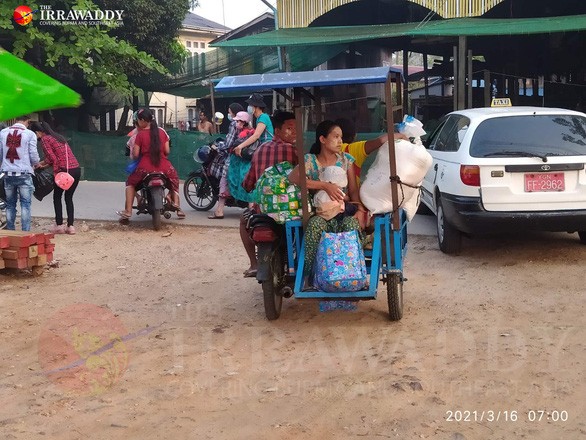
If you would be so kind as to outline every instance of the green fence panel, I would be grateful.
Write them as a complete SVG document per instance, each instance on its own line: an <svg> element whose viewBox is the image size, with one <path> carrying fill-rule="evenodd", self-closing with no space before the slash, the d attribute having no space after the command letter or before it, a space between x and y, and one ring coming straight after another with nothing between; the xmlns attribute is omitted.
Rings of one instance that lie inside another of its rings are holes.
<svg viewBox="0 0 586 440"><path fill-rule="evenodd" d="M122 136L76 132L68 132L66 135L72 149L82 168L82 179L94 181L126 181L127 175L124 170L130 159L124 154L128 137ZM197 132L181 132L175 129L167 130L171 140L171 152L169 158L178 172L180 179L185 179L190 172L200 167L193 159L193 153L198 147L207 144L220 135L212 136Z"/></svg>
<svg viewBox="0 0 586 440"><path fill-rule="evenodd" d="M128 136L122 136L77 132L68 132L66 135L72 149L82 168L82 180L99 181L116 181L123 182L128 177L124 170L130 159L124 155ZM225 134L209 135L192 131L183 132L176 129L167 130L171 140L171 152L169 158L176 169L181 180L185 180L190 172L200 168L200 164L193 160L193 154L196 149L211 142L219 137L225 138ZM304 149L308 152L315 139L315 132L305 132L304 137ZM361 139L371 139L377 137L381 133L361 133L356 138ZM363 167L363 176L374 158L372 154Z"/></svg>

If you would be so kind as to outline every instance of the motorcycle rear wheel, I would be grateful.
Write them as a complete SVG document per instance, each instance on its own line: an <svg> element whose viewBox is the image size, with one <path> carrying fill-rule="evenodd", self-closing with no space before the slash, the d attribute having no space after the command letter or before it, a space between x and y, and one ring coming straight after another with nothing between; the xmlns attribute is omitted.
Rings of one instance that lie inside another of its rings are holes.
<svg viewBox="0 0 586 440"><path fill-rule="evenodd" d="M265 315L268 320L275 320L279 318L282 310L283 296L280 289L284 286L285 271L283 257L280 249L274 249L271 254L270 269L271 267L271 275L270 279L262 282L263 298L265 311Z"/></svg>
<svg viewBox="0 0 586 440"><path fill-rule="evenodd" d="M201 173L199 173L188 178L184 183L183 189L185 198L189 205L194 209L200 211L208 211L215 205L218 200L218 196L207 177Z"/></svg>
<svg viewBox="0 0 586 440"><path fill-rule="evenodd" d="M151 210L153 229L158 232L162 227L161 210L156 208L157 204L154 200L162 200L164 196L163 191L163 187L156 187L151 189L152 205L152 212Z"/></svg>

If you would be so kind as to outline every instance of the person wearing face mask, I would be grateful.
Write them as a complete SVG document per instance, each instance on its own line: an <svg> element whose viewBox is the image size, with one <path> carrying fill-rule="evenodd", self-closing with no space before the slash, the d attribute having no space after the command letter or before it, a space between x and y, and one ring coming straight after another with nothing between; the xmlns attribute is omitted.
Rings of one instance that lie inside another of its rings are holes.
<svg viewBox="0 0 586 440"><path fill-rule="evenodd" d="M272 139L274 134L273 126L269 115L264 112L266 105L261 94L257 93L253 93L245 102L248 104L247 112L256 118L255 131L251 137L234 149L234 154L240 156L243 149L253 144L257 141L259 141L259 145Z"/></svg>
<svg viewBox="0 0 586 440"><path fill-rule="evenodd" d="M255 151L265 142L272 140L274 131L272 121L268 114L264 112L266 105L261 94L254 93L245 101L248 105L248 113L252 115L256 120L253 134L237 146L232 151L233 156L230 159L230 165L228 169L227 178L231 194L235 199L247 202L251 205L255 200L255 194L244 191L241 185L244 178L248 172L251 166L251 160ZM243 156L242 153L246 147L248 153L253 153Z"/></svg>
<svg viewBox="0 0 586 440"><path fill-rule="evenodd" d="M238 128L237 121L234 119L238 113L245 110L239 103L233 102L228 107L228 118L230 122L227 136L223 149L218 150L218 154L210 166L210 171L216 178L220 179L219 196L219 201L213 214L208 217L210 219L224 219L224 208L226 200L230 195L227 178L227 172L230 161L230 151L238 134Z"/></svg>

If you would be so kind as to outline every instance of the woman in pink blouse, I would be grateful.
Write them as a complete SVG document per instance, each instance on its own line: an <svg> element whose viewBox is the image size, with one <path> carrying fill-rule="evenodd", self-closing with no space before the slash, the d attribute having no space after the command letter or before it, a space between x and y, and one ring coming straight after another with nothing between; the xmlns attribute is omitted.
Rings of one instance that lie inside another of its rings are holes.
<svg viewBox="0 0 586 440"><path fill-rule="evenodd" d="M55 184L54 186L53 199L55 214L55 225L51 231L57 234L75 234L74 221L74 212L73 195L79 182L81 175L81 170L79 164L65 138L59 134L53 131L48 123L35 121L31 125L30 129L36 133L44 152L44 159L39 163L39 167L44 168L52 166L55 174L62 172L67 172L74 178L74 182L68 190L64 190ZM63 219L62 198L64 192L67 217L67 226L63 225Z"/></svg>

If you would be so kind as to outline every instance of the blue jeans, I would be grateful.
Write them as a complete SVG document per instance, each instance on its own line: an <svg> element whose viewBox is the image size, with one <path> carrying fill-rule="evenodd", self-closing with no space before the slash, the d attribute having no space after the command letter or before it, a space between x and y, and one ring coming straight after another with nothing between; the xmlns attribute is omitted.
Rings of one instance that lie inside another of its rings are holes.
<svg viewBox="0 0 586 440"><path fill-rule="evenodd" d="M34 190L33 180L31 174L17 176L5 176L4 182L7 208L6 213L8 230L15 230L17 196L20 195L21 215L21 223L23 231L30 231L31 221L31 206L32 194Z"/></svg>

